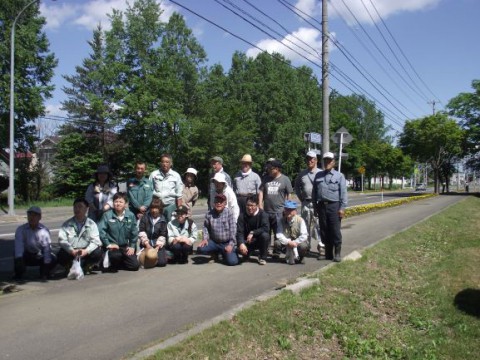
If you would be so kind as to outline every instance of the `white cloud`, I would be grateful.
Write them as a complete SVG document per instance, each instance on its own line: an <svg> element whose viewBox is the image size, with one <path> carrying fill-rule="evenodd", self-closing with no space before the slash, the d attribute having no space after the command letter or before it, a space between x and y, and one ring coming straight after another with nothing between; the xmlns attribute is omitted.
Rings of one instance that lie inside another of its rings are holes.
<svg viewBox="0 0 480 360"><path fill-rule="evenodd" d="M104 29L108 29L110 24L107 15L112 13L112 9L116 9L124 12L128 8L127 0L94 0L78 2L73 0L68 2L62 3L58 2L46 4L42 3L40 8L42 15L46 17L47 21L47 28L56 29L67 23L75 24L90 30L95 29L100 22ZM161 21L166 22L177 8L174 5L168 4L161 0L157 0L163 12L160 17Z"/></svg>
<svg viewBox="0 0 480 360"><path fill-rule="evenodd" d="M304 57L317 63L319 63L321 52L322 43L321 40L321 33L317 29L301 27L296 31L284 37L280 42L273 39L266 39L259 41L256 45L260 48L269 53L277 52L283 55L288 59L292 61L304 62L306 61ZM261 51L256 48L251 48L246 51L246 55L250 57L256 57Z"/></svg>
<svg viewBox="0 0 480 360"><path fill-rule="evenodd" d="M329 1L329 14L333 17L341 16L345 18L349 25L353 25L357 23L352 14L353 13L359 22L371 24L372 22L371 15L376 23L379 19L376 10L384 20L390 16L403 12L411 12L429 9L439 4L441 0L362 0L347 0L341 2L337 1L333 7ZM298 0L295 6L307 14L313 17L320 17L322 12L321 9L322 5L321 1L307 0ZM375 6L375 9L372 5L372 1ZM366 11L365 6L367 7L368 11ZM347 8L343 3L347 4Z"/></svg>
<svg viewBox="0 0 480 360"><path fill-rule="evenodd" d="M45 107L45 110L46 116L54 116L67 117L67 112L63 110L61 110L61 104L53 104L47 103Z"/></svg>

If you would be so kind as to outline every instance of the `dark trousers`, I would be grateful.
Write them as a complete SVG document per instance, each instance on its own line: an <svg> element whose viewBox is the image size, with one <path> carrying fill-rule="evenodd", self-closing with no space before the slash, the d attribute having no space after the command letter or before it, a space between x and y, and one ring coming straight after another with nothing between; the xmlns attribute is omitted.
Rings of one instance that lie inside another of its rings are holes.
<svg viewBox="0 0 480 360"><path fill-rule="evenodd" d="M174 245L170 245L170 249L172 252L174 256L174 261L175 261L182 264L188 262L188 256L191 252L193 248L193 246L192 245L188 245L184 243L175 243Z"/></svg>
<svg viewBox="0 0 480 360"><path fill-rule="evenodd" d="M260 254L259 258L262 259L266 260L267 259L268 249L270 242L270 234L266 232L263 232L258 235L253 237L251 243L246 243L244 244L248 247L247 248L250 255L253 250L258 249Z"/></svg>
<svg viewBox="0 0 480 360"><path fill-rule="evenodd" d="M99 263L102 257L102 251L100 247L99 247L86 256L80 259L80 262L83 269L87 265L94 265ZM72 261L76 258L62 248L58 254L58 263L64 267L68 267L72 265Z"/></svg>
<svg viewBox="0 0 480 360"><path fill-rule="evenodd" d="M26 271L26 266L40 266L40 277L48 277L51 271L55 267L57 263L57 259L54 253L51 254L51 261L48 265L44 263L44 259L42 254L35 254L25 251L23 257L15 258L14 261L14 270L16 279L21 279Z"/></svg>
<svg viewBox="0 0 480 360"><path fill-rule="evenodd" d="M276 238L276 234L278 233L279 229L279 224L281 224L282 212L278 213L271 212L267 212L269 218L270 232L273 232L274 238L275 240ZM270 247L270 240L269 238L268 244ZM274 251L275 253L275 248Z"/></svg>
<svg viewBox="0 0 480 360"><path fill-rule="evenodd" d="M126 247L121 247L118 249L109 249L108 254L110 263L110 267L114 270L124 269L130 271L136 271L139 269L140 265L136 255L135 254L131 255L127 255L126 252L127 251Z"/></svg>
<svg viewBox="0 0 480 360"><path fill-rule="evenodd" d="M321 238L323 242L327 245L334 246L338 246L342 244L341 223L341 219L338 214L340 207L340 202L334 202L325 204L324 202L317 202L317 210L319 221Z"/></svg>

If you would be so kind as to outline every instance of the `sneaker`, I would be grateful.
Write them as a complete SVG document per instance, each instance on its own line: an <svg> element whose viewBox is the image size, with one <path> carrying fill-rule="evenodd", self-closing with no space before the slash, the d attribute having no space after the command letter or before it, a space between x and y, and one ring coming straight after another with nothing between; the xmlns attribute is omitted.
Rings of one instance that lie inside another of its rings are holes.
<svg viewBox="0 0 480 360"><path fill-rule="evenodd" d="M261 265L266 265L267 263L265 259L258 259L258 264Z"/></svg>

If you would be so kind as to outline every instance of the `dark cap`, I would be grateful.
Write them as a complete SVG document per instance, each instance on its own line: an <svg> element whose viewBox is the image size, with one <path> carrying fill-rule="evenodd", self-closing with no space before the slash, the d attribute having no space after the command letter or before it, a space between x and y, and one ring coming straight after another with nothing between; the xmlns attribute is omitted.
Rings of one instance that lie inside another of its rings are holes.
<svg viewBox="0 0 480 360"><path fill-rule="evenodd" d="M218 162L223 165L223 159L219 156L215 156L211 158L210 161L210 162L215 161L213 162Z"/></svg>
<svg viewBox="0 0 480 360"><path fill-rule="evenodd" d="M216 194L214 198L216 202L218 200L222 202L226 201L226 196L223 194Z"/></svg>
<svg viewBox="0 0 480 360"><path fill-rule="evenodd" d="M27 214L30 213L35 213L41 215L42 213L40 207L36 206L32 206L27 210Z"/></svg>
<svg viewBox="0 0 480 360"><path fill-rule="evenodd" d="M184 205L182 205L176 209L176 213L179 214L188 214L188 207Z"/></svg>
<svg viewBox="0 0 480 360"><path fill-rule="evenodd" d="M271 160L270 165L271 167L275 167L281 169L283 168L283 166L281 162L278 160L276 159L272 161Z"/></svg>

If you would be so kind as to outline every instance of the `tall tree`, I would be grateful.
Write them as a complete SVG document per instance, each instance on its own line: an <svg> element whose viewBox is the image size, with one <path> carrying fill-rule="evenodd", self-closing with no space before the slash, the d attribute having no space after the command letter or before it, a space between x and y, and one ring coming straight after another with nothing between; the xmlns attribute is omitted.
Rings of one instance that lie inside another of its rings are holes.
<svg viewBox="0 0 480 360"><path fill-rule="evenodd" d="M447 107L449 110L449 114L461 119L461 124L466 132L466 150L471 154L476 154L470 158L467 165L480 171L480 157L477 156L479 150L480 140L480 80L472 80L472 87L475 92L469 93L461 93L449 101Z"/></svg>
<svg viewBox="0 0 480 360"><path fill-rule="evenodd" d="M438 114L419 119L405 122L403 133L400 135L399 144L403 151L411 156L413 160L430 164L434 172L435 192L439 192L439 183L441 167L445 164L450 163L453 158L459 156L462 152L462 144L464 140L464 133L458 124L452 119L445 114Z"/></svg>
<svg viewBox="0 0 480 360"><path fill-rule="evenodd" d="M32 150L36 138L35 127L33 123L36 118L45 114L44 100L50 97L54 87L50 82L53 75L53 71L57 64L54 54L50 52L48 39L42 30L46 20L40 16L38 4L32 4L18 18L15 29L15 78L14 82L15 88L15 96L14 100L15 110L15 142L22 151ZM11 34L13 21L28 2L27 0L20 0L16 1L0 1L0 144L7 144L9 131L10 74Z"/></svg>

